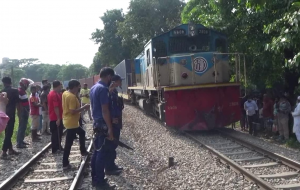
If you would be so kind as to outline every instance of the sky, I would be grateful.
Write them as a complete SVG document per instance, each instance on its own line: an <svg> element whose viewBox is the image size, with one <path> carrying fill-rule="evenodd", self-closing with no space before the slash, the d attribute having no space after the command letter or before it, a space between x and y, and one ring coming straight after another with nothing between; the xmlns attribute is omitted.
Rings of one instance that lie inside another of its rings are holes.
<svg viewBox="0 0 300 190"><path fill-rule="evenodd" d="M34 58L38 58L43 63L55 64L78 63L83 65L89 67L93 60L94 55L98 50L99 45L96 45L91 39L91 34L97 28L102 29L103 25L100 18L107 10L114 9L123 9L126 13L130 0L0 0L0 64L3 57L7 57L11 59Z"/></svg>

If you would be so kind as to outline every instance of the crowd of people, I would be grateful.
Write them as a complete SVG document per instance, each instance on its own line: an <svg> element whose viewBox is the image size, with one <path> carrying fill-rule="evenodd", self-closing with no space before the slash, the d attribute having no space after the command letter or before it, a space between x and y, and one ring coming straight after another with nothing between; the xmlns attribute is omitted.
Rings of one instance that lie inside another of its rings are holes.
<svg viewBox="0 0 300 190"><path fill-rule="evenodd" d="M273 100L270 95L264 94L262 100L259 96L248 95L241 99L241 108L242 116L240 122L242 131L248 130L250 135L257 135L259 129L263 129L265 133L265 138L272 138L278 142L285 143L289 138L292 133L295 133L298 141L300 142L300 105L298 104L300 101L300 95L297 99L296 109L292 112L292 102L290 98L288 93L285 93L280 96L276 97ZM293 127L291 128L289 127L293 121Z"/></svg>
<svg viewBox="0 0 300 190"><path fill-rule="evenodd" d="M31 143L40 143L43 135L51 135L52 154L63 154L63 170L71 169L69 158L71 148L75 139L79 136L79 140L81 155L85 156L89 154L85 146L86 133L83 127L84 123L83 116L87 111L89 119L93 122L95 148L93 154L91 162L92 174L92 184L98 189L110 187L104 175L119 175L123 169L115 164L116 154L116 150L122 127L122 111L124 108L123 99L118 96L117 88L121 87L123 79L118 75L114 73L113 69L106 67L100 70L100 80L90 90L86 83L82 89L79 81L74 79L69 81L67 89L63 89L62 83L56 80L50 83L46 80L42 80L42 87L33 84L35 83L29 79L23 78L20 80L18 89L12 87L11 77L4 77L2 80L4 87L0 95L0 133L5 130L5 137L3 145L1 158L5 160L12 156L21 154L13 148L12 139L15 123L15 114L19 119L16 148L27 148L30 143L24 140L29 116L31 119ZM63 129L67 129L64 148L62 146L62 142ZM27 90L30 90L30 96L27 95Z"/></svg>

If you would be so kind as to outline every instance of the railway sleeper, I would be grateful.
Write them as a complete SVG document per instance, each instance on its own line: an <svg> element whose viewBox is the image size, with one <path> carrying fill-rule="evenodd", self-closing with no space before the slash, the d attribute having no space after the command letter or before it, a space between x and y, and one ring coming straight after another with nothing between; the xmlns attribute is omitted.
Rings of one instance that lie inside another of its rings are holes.
<svg viewBox="0 0 300 190"><path fill-rule="evenodd" d="M271 179L278 178L287 178L294 177L298 176L298 173L296 172L284 172L282 173L273 174L265 175L258 175L258 177L263 178Z"/></svg>
<svg viewBox="0 0 300 190"><path fill-rule="evenodd" d="M234 145L234 146L225 147L219 148L213 148L217 150L221 150L232 149L243 148L243 147L238 145Z"/></svg>
<svg viewBox="0 0 300 190"><path fill-rule="evenodd" d="M51 178L45 179L28 179L23 182L26 183L42 183L53 182L58 181L71 180L75 178L72 176L66 176L64 177Z"/></svg>
<svg viewBox="0 0 300 190"><path fill-rule="evenodd" d="M241 167L247 168L251 168L264 167L270 167L278 165L280 165L276 162L272 162L263 164L249 165L245 165Z"/></svg>
<svg viewBox="0 0 300 190"><path fill-rule="evenodd" d="M296 183L298 184L288 184L275 186L275 188L280 189L296 190L299 190L300 188L300 183Z"/></svg>
<svg viewBox="0 0 300 190"><path fill-rule="evenodd" d="M265 157L259 156L257 157L248 158L240 159L234 159L234 161L238 162L251 161L255 161L265 159Z"/></svg>
<svg viewBox="0 0 300 190"><path fill-rule="evenodd" d="M224 155L229 156L234 155L247 154L253 152L251 151L242 151L238 152L233 152L229 153L231 152L227 153L223 153Z"/></svg>

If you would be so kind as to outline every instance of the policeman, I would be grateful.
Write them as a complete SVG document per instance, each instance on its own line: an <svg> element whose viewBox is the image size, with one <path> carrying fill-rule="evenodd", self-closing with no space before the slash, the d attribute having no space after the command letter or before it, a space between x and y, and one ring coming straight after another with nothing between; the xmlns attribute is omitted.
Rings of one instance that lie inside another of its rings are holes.
<svg viewBox="0 0 300 190"><path fill-rule="evenodd" d="M104 178L105 177L104 169L109 159L110 153L114 138L113 133L113 129L111 120L110 107L109 92L108 88L111 82L111 79L114 75L114 70L110 68L106 67L101 69L100 74L100 81L95 84L91 89L90 93L90 97L92 110L92 115L94 119L94 137L95 135L94 144L94 150L91 162L91 166L92 184L97 188L95 189L109 188L111 187ZM114 170L108 171L106 170L105 172L113 175L117 175L122 172L119 170Z"/></svg>
<svg viewBox="0 0 300 190"><path fill-rule="evenodd" d="M112 82L109 88L110 97L111 101L110 107L112 120L113 130L114 139L115 139L119 140L120 134L120 132L122 128L122 111L124 108L123 100L122 98L118 96L118 93L117 88L122 86L122 80L124 80L121 76L116 74L112 78ZM108 162L106 166L106 171L117 170L122 170L124 169L119 167L115 164L116 154L116 149L118 145L115 143L112 148L111 154L109 158Z"/></svg>

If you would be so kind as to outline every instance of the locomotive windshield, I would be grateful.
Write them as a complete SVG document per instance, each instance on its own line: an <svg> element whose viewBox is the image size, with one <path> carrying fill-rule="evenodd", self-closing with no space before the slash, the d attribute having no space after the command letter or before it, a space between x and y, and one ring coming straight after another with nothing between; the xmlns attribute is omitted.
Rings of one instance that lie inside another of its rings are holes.
<svg viewBox="0 0 300 190"><path fill-rule="evenodd" d="M206 35L200 35L193 37L183 36L170 38L169 45L169 49L171 54L178 53L200 52L203 52L210 51L209 40L210 40L208 36Z"/></svg>

